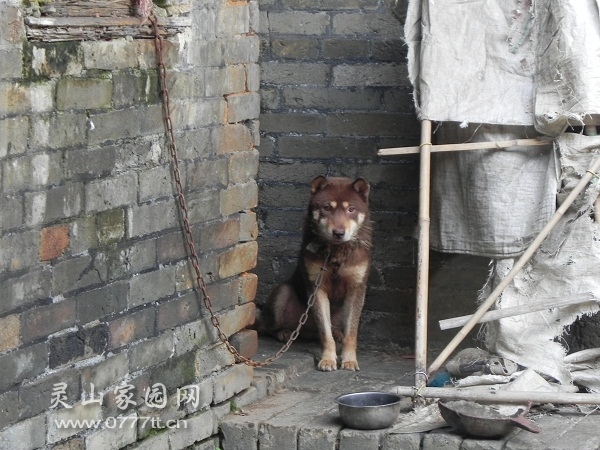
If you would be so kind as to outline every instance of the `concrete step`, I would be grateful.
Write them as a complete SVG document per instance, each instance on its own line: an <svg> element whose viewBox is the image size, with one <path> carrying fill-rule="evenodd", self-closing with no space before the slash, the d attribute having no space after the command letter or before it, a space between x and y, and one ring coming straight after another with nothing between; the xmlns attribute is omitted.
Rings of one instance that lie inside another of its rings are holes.
<svg viewBox="0 0 600 450"><path fill-rule="evenodd" d="M393 427L384 430L366 431L345 428L339 416L335 398L342 393L378 390L387 391L398 385L409 386L413 384L414 362L396 353L371 349L359 351L358 357L361 370L357 372L341 370L328 373L316 371L317 343L298 342L281 359L268 367L255 370L255 385L259 399L222 419L220 426L222 436L221 449L226 450L479 450L517 450L534 449L569 450L574 448L586 450L600 449L600 415L580 411L574 407L564 407L560 412L539 414L531 417L542 429L542 433L534 434L518 428L503 439L472 439L461 436L449 427L422 433L399 434ZM261 338L260 345L261 353L255 359L263 359L277 351L279 343ZM406 398L405 411L410 411L411 401Z"/></svg>
<svg viewBox="0 0 600 450"><path fill-rule="evenodd" d="M386 391L399 384L412 383L414 369L412 360L372 350L359 352L359 363L361 370L357 372L342 370L327 373L316 370L316 358L319 346L315 343L298 342L277 362L267 367L255 370L255 384L258 391L266 394L260 401L243 408L243 412L229 414L221 421L222 443L223 450L242 450L333 449L369 448L368 443L378 442L384 434L382 430L367 432L344 428L338 413L338 407L334 400L339 395L350 392L381 390ZM263 359L276 351L281 345L274 341L261 338L260 345L261 352L255 359Z"/></svg>

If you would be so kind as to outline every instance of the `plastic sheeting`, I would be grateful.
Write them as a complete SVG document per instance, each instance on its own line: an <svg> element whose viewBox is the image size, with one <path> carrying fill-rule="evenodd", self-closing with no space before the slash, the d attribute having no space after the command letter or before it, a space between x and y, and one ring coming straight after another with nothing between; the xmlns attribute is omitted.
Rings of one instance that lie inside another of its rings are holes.
<svg viewBox="0 0 600 450"><path fill-rule="evenodd" d="M536 54L536 72L534 78L535 125L538 130L550 136L557 136L566 130L568 125L578 125L586 122L599 124L600 102L600 25L598 0L535 0L535 26L534 33L537 37Z"/></svg>
<svg viewBox="0 0 600 450"><path fill-rule="evenodd" d="M535 68L534 49L531 37L530 7L527 1L505 0L412 0L409 5L405 27L406 40L409 46L409 76L414 87L417 110L421 118L437 121L449 121L512 125L533 125L533 76Z"/></svg>
<svg viewBox="0 0 600 450"><path fill-rule="evenodd" d="M493 258L504 258L518 256L527 248L555 212L558 175L552 144L545 146L513 148L501 151L493 150L433 153L432 178L430 245L435 250L454 253L476 255ZM520 139L536 135L532 127L488 125L471 125L463 129L452 123L444 123L437 130L436 137L444 143L468 141L472 142Z"/></svg>
<svg viewBox="0 0 600 450"><path fill-rule="evenodd" d="M554 137L565 131L568 124L582 124L600 113L600 25L598 0L412 0L409 4L405 26L405 38L409 48L409 76L414 88L415 102L420 118L441 122L451 121L511 125L535 125L539 132Z"/></svg>
<svg viewBox="0 0 600 450"><path fill-rule="evenodd" d="M496 309L535 303L543 299L589 293L596 298L600 298L600 225L591 217L595 200L600 192L600 179L595 179L565 214L530 261L503 292L496 305ZM498 320L486 326L486 346L491 352L552 377L564 384L572 383L575 370L564 361L567 350L559 340L565 328L583 314L593 314L600 310L597 301L587 304L543 311ZM593 137L570 133L566 133L556 140L560 151L563 177L563 195L567 195L590 166L593 159L600 157L600 137ZM513 259L497 260L488 288L483 290L483 298L511 270ZM593 390L600 393L600 369L594 372L596 383L586 385Z"/></svg>

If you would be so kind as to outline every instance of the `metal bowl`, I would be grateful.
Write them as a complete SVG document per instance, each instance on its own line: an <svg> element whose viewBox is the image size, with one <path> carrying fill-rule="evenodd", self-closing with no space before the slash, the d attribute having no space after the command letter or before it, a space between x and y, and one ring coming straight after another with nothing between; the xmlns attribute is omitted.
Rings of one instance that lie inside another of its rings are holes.
<svg viewBox="0 0 600 450"><path fill-rule="evenodd" d="M526 411L521 410L516 414L512 416L505 416L500 413L491 407L468 401L461 400L445 402L439 401L438 404L441 415L447 423L460 432L460 433L479 438L499 438L508 434L518 427L534 433L539 433L541 430L536 424L525 417Z"/></svg>
<svg viewBox="0 0 600 450"><path fill-rule="evenodd" d="M350 428L368 430L381 429L389 427L397 420L400 410L400 396L392 393L378 392L360 392L356 393L350 393L339 396L334 400L338 403L340 417L345 425Z"/></svg>

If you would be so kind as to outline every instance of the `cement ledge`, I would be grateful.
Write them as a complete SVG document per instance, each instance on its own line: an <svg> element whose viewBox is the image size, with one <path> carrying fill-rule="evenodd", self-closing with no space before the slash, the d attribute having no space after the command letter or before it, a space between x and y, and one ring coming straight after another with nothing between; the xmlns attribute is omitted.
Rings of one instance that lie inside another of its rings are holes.
<svg viewBox="0 0 600 450"><path fill-rule="evenodd" d="M298 342L274 364L264 368L256 369L252 389L257 390L253 396L246 394L246 401L236 401L238 410L223 417L220 423L221 440L220 448L224 450L480 450L528 450L535 449L568 450L574 448L589 450L600 448L600 415L585 413L574 407L568 407L532 416L533 420L542 428L541 433L535 434L517 428L503 439L474 439L462 436L449 427L422 433L398 434L392 429L365 431L346 428L341 421L334 398L343 393L365 390L389 390L398 385L410 385L414 377L414 362L376 349L359 349L358 357L361 371L355 372L341 370L327 373L316 370L317 343ZM269 357L280 348L280 342L260 338L258 360ZM407 399L406 411L410 410L411 401Z"/></svg>

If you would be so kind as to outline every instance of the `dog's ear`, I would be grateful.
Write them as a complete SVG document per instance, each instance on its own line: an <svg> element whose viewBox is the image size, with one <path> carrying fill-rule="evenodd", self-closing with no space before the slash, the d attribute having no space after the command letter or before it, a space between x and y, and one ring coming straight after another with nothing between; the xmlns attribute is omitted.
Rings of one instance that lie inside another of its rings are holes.
<svg viewBox="0 0 600 450"><path fill-rule="evenodd" d="M357 179L353 182L352 187L365 199L367 199L369 195L370 191L370 185L363 177Z"/></svg>
<svg viewBox="0 0 600 450"><path fill-rule="evenodd" d="M323 175L320 175L316 177L311 181L311 193L314 194L321 189L322 189L326 186L327 186L328 182L327 178Z"/></svg>

